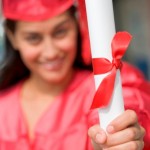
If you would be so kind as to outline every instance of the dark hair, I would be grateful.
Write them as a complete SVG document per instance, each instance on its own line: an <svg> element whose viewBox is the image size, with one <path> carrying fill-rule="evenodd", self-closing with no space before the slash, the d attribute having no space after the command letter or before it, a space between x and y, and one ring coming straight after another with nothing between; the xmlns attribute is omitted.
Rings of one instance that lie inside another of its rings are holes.
<svg viewBox="0 0 150 150"><path fill-rule="evenodd" d="M7 35L5 35L5 44L4 42L5 47L5 51L3 59L1 63L0 64L0 90L5 89L15 84L19 81L29 76L30 72L27 67L26 67L22 61L22 60L18 51L14 49L9 40L8 39ZM78 42L77 49L77 54L74 62L73 67L81 69L86 69L91 70L91 65L89 65L85 64L83 59L82 56L81 49L82 41L81 37L80 32L78 32L78 36L77 38ZM16 22L17 21L11 20L6 20L5 23L5 27L7 28L13 33L15 32ZM74 13L74 7L70 8L71 13L75 14Z"/></svg>

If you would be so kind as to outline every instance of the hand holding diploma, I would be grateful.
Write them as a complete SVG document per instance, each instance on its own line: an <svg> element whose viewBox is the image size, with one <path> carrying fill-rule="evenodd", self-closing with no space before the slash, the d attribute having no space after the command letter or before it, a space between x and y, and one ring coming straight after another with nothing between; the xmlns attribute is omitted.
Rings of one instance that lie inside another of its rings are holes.
<svg viewBox="0 0 150 150"><path fill-rule="evenodd" d="M89 135L92 140L92 145L93 143L94 150L143 150L144 144L143 139L145 132L144 128L142 127L138 124L138 120L135 112L131 110L128 110L124 112L116 118L108 125L106 131L107 131L107 135L106 132L98 125L96 125L90 128L88 132Z"/></svg>

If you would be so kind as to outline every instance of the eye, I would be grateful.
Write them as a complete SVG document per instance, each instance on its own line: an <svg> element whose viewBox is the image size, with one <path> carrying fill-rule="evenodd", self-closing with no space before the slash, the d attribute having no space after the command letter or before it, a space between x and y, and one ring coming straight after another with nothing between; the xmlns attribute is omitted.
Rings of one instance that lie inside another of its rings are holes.
<svg viewBox="0 0 150 150"><path fill-rule="evenodd" d="M59 29L54 32L53 35L55 38L62 38L68 33L68 29L66 28L61 28L63 29Z"/></svg>
<svg viewBox="0 0 150 150"><path fill-rule="evenodd" d="M42 39L42 37L38 35L30 35L25 38L29 43L34 44L38 44Z"/></svg>

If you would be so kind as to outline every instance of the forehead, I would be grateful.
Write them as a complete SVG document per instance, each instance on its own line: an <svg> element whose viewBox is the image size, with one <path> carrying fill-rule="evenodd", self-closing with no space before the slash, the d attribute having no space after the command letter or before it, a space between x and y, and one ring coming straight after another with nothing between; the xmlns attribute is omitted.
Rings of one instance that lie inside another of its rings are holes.
<svg viewBox="0 0 150 150"><path fill-rule="evenodd" d="M23 31L31 31L29 30L33 31L36 30L34 31L40 30L38 31L42 30L41 31L48 28L49 29L51 28L52 29L59 25L60 25L64 22L71 18L71 16L68 11L65 12L52 18L45 20L33 22L19 21L17 23L16 29L20 31L20 30Z"/></svg>

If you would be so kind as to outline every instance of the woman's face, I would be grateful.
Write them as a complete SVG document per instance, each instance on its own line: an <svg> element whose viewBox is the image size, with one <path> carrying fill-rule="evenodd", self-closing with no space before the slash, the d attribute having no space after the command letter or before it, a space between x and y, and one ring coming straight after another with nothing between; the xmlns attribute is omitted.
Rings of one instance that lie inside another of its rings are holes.
<svg viewBox="0 0 150 150"><path fill-rule="evenodd" d="M30 71L31 73L31 77L35 77L38 79L42 79L46 81L55 83L56 82L58 83L64 80L69 76L73 69L72 68L76 55L77 47L77 33L78 35L77 26L75 20L69 13L70 12L65 12L65 13L45 21L35 22L23 22L21 21L17 22L16 29L15 33L10 36L12 38L10 38L15 49L17 49L20 53L22 59L24 63Z"/></svg>

